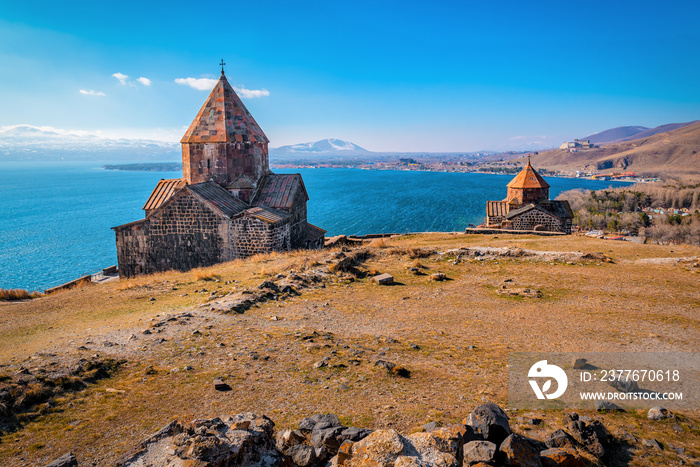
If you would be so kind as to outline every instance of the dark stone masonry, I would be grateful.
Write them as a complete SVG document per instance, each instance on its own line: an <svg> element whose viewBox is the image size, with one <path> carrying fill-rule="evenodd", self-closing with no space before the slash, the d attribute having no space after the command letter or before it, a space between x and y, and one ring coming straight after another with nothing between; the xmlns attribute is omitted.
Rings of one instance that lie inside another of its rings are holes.
<svg viewBox="0 0 700 467"><path fill-rule="evenodd" d="M567 200L549 200L549 184L537 173L528 160L528 164L507 186L507 198L501 201L488 201L486 207L487 217L484 227L488 229L499 229L521 231L536 231L557 232L571 234L573 214Z"/></svg>
<svg viewBox="0 0 700 467"><path fill-rule="evenodd" d="M323 247L325 231L307 222L307 192L300 174L275 174L269 169L268 140L227 80L223 73L205 103L181 140L183 156L183 179L160 180L143 208L146 214L145 219L115 227L118 262L120 276L127 277L174 269L182 271L268 252Z"/></svg>

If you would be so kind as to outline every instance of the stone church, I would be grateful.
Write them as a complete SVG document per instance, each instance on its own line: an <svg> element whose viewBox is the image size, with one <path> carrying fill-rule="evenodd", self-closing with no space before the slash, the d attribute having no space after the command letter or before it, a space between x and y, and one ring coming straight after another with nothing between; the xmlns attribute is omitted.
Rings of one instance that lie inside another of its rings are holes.
<svg viewBox="0 0 700 467"><path fill-rule="evenodd" d="M549 200L549 185L532 166L529 159L526 167L514 178L507 185L507 198L501 201L487 201L486 211L487 215L485 227L512 230L547 231L571 233L573 213L567 200Z"/></svg>
<svg viewBox="0 0 700 467"><path fill-rule="evenodd" d="M300 174L275 174L269 168L268 139L227 80L222 68L221 76L182 139L183 179L160 180L144 205L145 219L115 227L119 275L125 277L173 269L182 271L266 252L323 247L325 231L307 222L307 202L309 197Z"/></svg>

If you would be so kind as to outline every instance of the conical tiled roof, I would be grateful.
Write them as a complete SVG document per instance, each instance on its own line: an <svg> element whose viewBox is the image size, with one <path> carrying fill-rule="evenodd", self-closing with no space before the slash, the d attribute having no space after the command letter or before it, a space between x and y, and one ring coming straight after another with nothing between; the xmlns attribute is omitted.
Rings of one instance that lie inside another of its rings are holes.
<svg viewBox="0 0 700 467"><path fill-rule="evenodd" d="M507 184L508 188L524 189L531 188L549 188L550 186L535 170L531 165L529 159L527 166Z"/></svg>
<svg viewBox="0 0 700 467"><path fill-rule="evenodd" d="M181 140L181 143L232 142L269 142L266 136L233 89L222 72L221 76L194 120Z"/></svg>

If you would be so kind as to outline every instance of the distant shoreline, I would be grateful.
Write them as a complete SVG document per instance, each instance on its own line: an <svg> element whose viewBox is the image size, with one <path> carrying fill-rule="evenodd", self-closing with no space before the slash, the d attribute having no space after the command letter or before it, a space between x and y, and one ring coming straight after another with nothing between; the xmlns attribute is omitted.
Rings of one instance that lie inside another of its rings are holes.
<svg viewBox="0 0 700 467"><path fill-rule="evenodd" d="M106 170L138 171L159 172L182 171L182 164L175 162L163 162L161 163L140 163L130 164L108 165L103 165L102 168Z"/></svg>

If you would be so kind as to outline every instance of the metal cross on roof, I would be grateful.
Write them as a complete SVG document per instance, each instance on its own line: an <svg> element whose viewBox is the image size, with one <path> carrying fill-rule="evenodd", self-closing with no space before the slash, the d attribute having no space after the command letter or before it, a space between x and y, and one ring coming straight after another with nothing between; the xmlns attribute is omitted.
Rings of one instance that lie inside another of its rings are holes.
<svg viewBox="0 0 700 467"><path fill-rule="evenodd" d="M224 74L224 65L226 65L223 59L222 57L221 62L219 65L221 66L221 73Z"/></svg>

